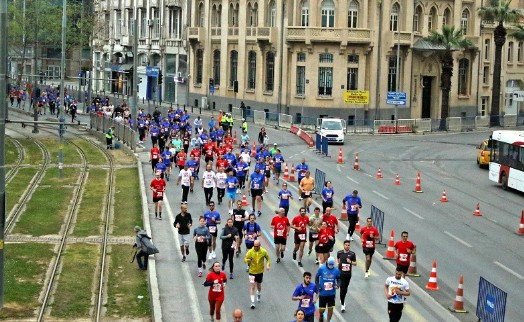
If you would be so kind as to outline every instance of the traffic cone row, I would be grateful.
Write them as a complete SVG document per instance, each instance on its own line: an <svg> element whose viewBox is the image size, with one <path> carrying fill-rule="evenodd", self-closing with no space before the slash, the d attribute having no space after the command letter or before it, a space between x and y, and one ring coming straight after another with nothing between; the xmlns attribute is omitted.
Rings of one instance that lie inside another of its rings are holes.
<svg viewBox="0 0 524 322"><path fill-rule="evenodd" d="M416 184L414 192L418 193L422 193L423 192L421 188L421 183L420 172L418 172L417 175Z"/></svg>
<svg viewBox="0 0 524 322"><path fill-rule="evenodd" d="M446 196L446 191L444 190L442 194L442 196L440 200L442 202L448 202L447 195Z"/></svg>
<svg viewBox="0 0 524 322"><path fill-rule="evenodd" d="M400 178L398 174L396 174L395 183L395 185L400 185Z"/></svg>
<svg viewBox="0 0 524 322"><path fill-rule="evenodd" d="M519 227L517 231L518 236L519 235L523 235L524 233L524 210L522 210L522 213L520 222Z"/></svg>
<svg viewBox="0 0 524 322"><path fill-rule="evenodd" d="M288 165L286 162L285 166L283 178L285 180L289 180L289 174Z"/></svg>
<svg viewBox="0 0 524 322"><path fill-rule="evenodd" d="M478 202L475 210L473 214L475 216L482 216L480 212L480 207Z"/></svg>
<svg viewBox="0 0 524 322"><path fill-rule="evenodd" d="M347 221L348 219L347 209L345 203L344 203L342 207L342 208L339 220Z"/></svg>
<svg viewBox="0 0 524 322"><path fill-rule="evenodd" d="M295 174L295 170L294 163L292 163L291 173L289 177L289 181L288 179L289 182L294 182L296 181Z"/></svg>
<svg viewBox="0 0 524 322"><path fill-rule="evenodd" d="M356 153L355 158L354 165L353 169L356 170L360 170L358 157L358 153Z"/></svg>
<svg viewBox="0 0 524 322"><path fill-rule="evenodd" d="M383 178L381 170L381 168L378 168L378 170L376 176L377 179L381 179Z"/></svg>
<svg viewBox="0 0 524 322"><path fill-rule="evenodd" d="M407 274L406 275L414 277L418 277L421 275L417 273L416 260L416 253L412 253L410 257L410 263Z"/></svg>
<svg viewBox="0 0 524 322"><path fill-rule="evenodd" d="M436 261L434 261L432 267L432 269L430 275L429 280L426 286L426 289L431 290L439 290L439 287L437 282L437 278Z"/></svg>
<svg viewBox="0 0 524 322"><path fill-rule="evenodd" d="M394 230L392 230L390 234L390 239L388 243L387 251L384 257L383 257L384 259L393 260L395 259L395 255L394 238Z"/></svg>
<svg viewBox="0 0 524 322"><path fill-rule="evenodd" d="M356 232L360 232L361 229L360 224L360 218L361 217L357 216L357 221L355 226L355 230Z"/></svg>
<svg viewBox="0 0 524 322"><path fill-rule="evenodd" d="M243 193L242 200L242 206L249 206L248 202L247 201L246 195L244 194Z"/></svg>
<svg viewBox="0 0 524 322"><path fill-rule="evenodd" d="M459 283L454 303L452 307L449 307L450 310L456 313L467 313L467 312L464 308L463 287L463 277L461 274L459 281Z"/></svg>

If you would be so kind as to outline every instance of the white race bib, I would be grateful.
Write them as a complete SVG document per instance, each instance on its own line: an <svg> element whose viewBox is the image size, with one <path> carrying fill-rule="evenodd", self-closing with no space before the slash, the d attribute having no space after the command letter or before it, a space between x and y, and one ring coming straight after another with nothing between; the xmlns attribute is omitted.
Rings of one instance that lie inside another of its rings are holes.
<svg viewBox="0 0 524 322"><path fill-rule="evenodd" d="M342 271L346 271L346 272L351 270L351 265L346 263L342 263L341 265Z"/></svg>
<svg viewBox="0 0 524 322"><path fill-rule="evenodd" d="M309 308L310 304L310 299L302 299L301 303L301 307L304 308Z"/></svg>
<svg viewBox="0 0 524 322"><path fill-rule="evenodd" d="M306 234L298 234L298 238L302 241L305 241L306 239Z"/></svg>
<svg viewBox="0 0 524 322"><path fill-rule="evenodd" d="M163 192L161 191L157 191L156 193L158 197L159 197L163 196Z"/></svg>
<svg viewBox="0 0 524 322"><path fill-rule="evenodd" d="M197 236L197 242L204 242L205 238L204 236Z"/></svg>
<svg viewBox="0 0 524 322"><path fill-rule="evenodd" d="M242 218L242 216L240 215L235 215L235 221L240 222Z"/></svg>
<svg viewBox="0 0 524 322"><path fill-rule="evenodd" d="M399 254L399 259L400 261L404 261L404 262L408 260L408 254Z"/></svg>
<svg viewBox="0 0 524 322"><path fill-rule="evenodd" d="M328 290L333 290L333 283L331 282L327 282L325 283L324 284L324 290L330 291Z"/></svg>
<svg viewBox="0 0 524 322"><path fill-rule="evenodd" d="M213 285L212 291L215 292L221 292L222 290L222 284L218 283L214 284Z"/></svg>
<svg viewBox="0 0 524 322"><path fill-rule="evenodd" d="M251 283L255 283L255 276L251 275L249 275L249 282Z"/></svg>
<svg viewBox="0 0 524 322"><path fill-rule="evenodd" d="M211 233L215 233L217 231L217 227L215 226L209 226L208 229L209 227L209 232Z"/></svg>
<svg viewBox="0 0 524 322"><path fill-rule="evenodd" d="M253 185L253 189L259 189L259 184L255 183Z"/></svg>
<svg viewBox="0 0 524 322"><path fill-rule="evenodd" d="M365 247L369 248L373 248L373 241L366 241Z"/></svg>
<svg viewBox="0 0 524 322"><path fill-rule="evenodd" d="M357 211L358 210L358 206L357 204L353 204L350 206L350 210L353 212Z"/></svg>
<svg viewBox="0 0 524 322"><path fill-rule="evenodd" d="M277 229L277 236L282 237L284 236L284 230L281 230Z"/></svg>

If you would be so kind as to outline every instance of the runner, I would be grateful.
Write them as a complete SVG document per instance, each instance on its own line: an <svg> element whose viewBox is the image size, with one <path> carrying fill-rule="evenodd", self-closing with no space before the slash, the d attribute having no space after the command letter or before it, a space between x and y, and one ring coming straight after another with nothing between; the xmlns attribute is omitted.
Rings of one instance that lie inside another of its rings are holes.
<svg viewBox="0 0 524 322"><path fill-rule="evenodd" d="M340 273L339 269L335 265L335 259L330 256L325 265L320 266L318 270L316 275L315 282L319 288L319 308L320 314L319 321L322 322L325 320L323 315L327 307L328 312L327 315L327 322L330 322L333 314L333 310L335 305L336 290L340 284Z"/></svg>
<svg viewBox="0 0 524 322"><path fill-rule="evenodd" d="M243 210L242 201L238 200L240 201L237 201L237 208L233 210L233 215L232 213L231 217L233 220L234 227L236 227L239 233L238 236L236 248L236 255L238 258L241 252L241 247L243 235L243 230L245 222L246 221L248 220L249 216L248 212L244 209Z"/></svg>
<svg viewBox="0 0 524 322"><path fill-rule="evenodd" d="M197 178L197 173L199 166L199 162L196 158L194 154L190 155L190 160L186 161L186 165L188 166L188 170L191 171L191 179L189 192L193 192L194 186L194 182L198 177Z"/></svg>
<svg viewBox="0 0 524 322"><path fill-rule="evenodd" d="M274 232L274 239L276 258L277 256L276 262L279 263L284 256L287 241L287 237L289 233L290 227L290 223L287 217L285 217L285 211L283 208L279 208L279 210L275 211L276 216L274 216L271 222L270 227Z"/></svg>
<svg viewBox="0 0 524 322"><path fill-rule="evenodd" d="M162 172L158 171L155 174L155 178L151 181L150 186L150 188L153 192L153 200L155 207L155 218L163 219L162 218L162 203L165 192L166 184L165 180L161 178L161 173Z"/></svg>
<svg viewBox="0 0 524 322"><path fill-rule="evenodd" d="M187 205L183 204L180 206L181 212L176 215L173 225L178 231L180 247L181 252L182 256L182 262L186 262L186 256L189 255L189 239L190 229L192 226L192 221L191 214L187 210Z"/></svg>
<svg viewBox="0 0 524 322"><path fill-rule="evenodd" d="M261 296L262 281L263 281L264 266L266 266L266 270L269 271L270 269L270 258L266 250L260 246L260 241L255 239L254 243L253 248L249 250L246 254L244 261L248 265L249 269L250 294L251 304L251 309L255 309L255 287L256 289L257 302L260 302ZM264 261L266 261L266 265L264 265Z"/></svg>
<svg viewBox="0 0 524 322"><path fill-rule="evenodd" d="M177 162L177 164L180 172L183 168L184 170L184 165L186 164L187 156L186 152L183 151L185 150L182 150L178 152L176 156Z"/></svg>
<svg viewBox="0 0 524 322"><path fill-rule="evenodd" d="M221 205L224 195L225 195L226 183L227 174L224 171L225 167L218 167L218 171L216 175L216 179L217 193L218 204Z"/></svg>
<svg viewBox="0 0 524 322"><path fill-rule="evenodd" d="M303 273L303 282L297 285L294 292L292 296L292 301L299 301L298 310L302 310L304 314L304 318L303 321L310 322L314 322L315 309L315 305L318 300L319 296L319 291L317 285L311 281L312 277L311 273L307 271Z"/></svg>
<svg viewBox="0 0 524 322"><path fill-rule="evenodd" d="M331 181L326 181L323 188L321 193L322 199L322 213L325 213L327 207L333 208L334 200L333 202L334 189L333 189Z"/></svg>
<svg viewBox="0 0 524 322"><path fill-rule="evenodd" d="M217 225L221 224L221 220L219 212L215 210L215 205L214 201L210 201L209 205L209 210L204 213L204 217L206 220L206 225L208 228L211 236L209 245L208 250L209 252L208 259L212 259L216 258L216 252L215 254L216 244L216 240L218 233L218 229Z"/></svg>
<svg viewBox="0 0 524 322"><path fill-rule="evenodd" d="M197 147L196 147L192 149L190 153L191 160L192 160L196 161L196 165L194 170L192 171L194 176L196 180L199 180L199 175L198 177L200 167L201 149L200 149ZM194 155L194 159L193 157Z"/></svg>
<svg viewBox="0 0 524 322"><path fill-rule="evenodd" d="M263 191L263 186L265 178L263 173L260 172L260 167L255 166L255 172L251 174L248 183L249 188L250 187L251 191L252 203L253 209L251 213L254 214L256 209L258 209L257 215L260 217L262 214L261 210L263 197L262 195Z"/></svg>
<svg viewBox="0 0 524 322"><path fill-rule="evenodd" d="M215 321L219 322L221 318L221 307L225 297L225 292L224 292L227 281L227 277L225 273L221 271L219 262L215 262L212 266L210 272L206 277L206 279L203 285L210 288L208 294L208 299L210 310L211 321Z"/></svg>
<svg viewBox="0 0 524 322"><path fill-rule="evenodd" d="M235 168L236 172L236 176L238 180L239 183L239 187L236 192L241 193L241 188L242 190L245 185L245 181L247 172L249 169L249 165L240 157L236 163Z"/></svg>
<svg viewBox="0 0 524 322"><path fill-rule="evenodd" d="M178 179L177 181L177 185L182 185L182 191L183 189L182 198L182 203L187 204L188 193L192 186L193 186L193 182L194 178L193 179L192 173L188 166L188 163L186 163L183 168L179 173Z"/></svg>
<svg viewBox="0 0 524 322"><path fill-rule="evenodd" d="M264 183L264 193L268 193L268 190L267 190L269 182L269 178L271 177L271 173L272 165L271 155L267 155L265 156L264 165L264 174L265 178Z"/></svg>
<svg viewBox="0 0 524 322"><path fill-rule="evenodd" d="M150 157L149 161L150 161L152 168L154 174L155 172L157 163L158 163L161 152L159 148L157 147L156 143L153 143L153 147L150 150Z"/></svg>
<svg viewBox="0 0 524 322"><path fill-rule="evenodd" d="M216 185L216 176L214 171L212 171L212 164L207 162L206 167L206 172L205 170L202 176L203 178L201 186L203 188L205 196L206 204L206 206L209 206L209 202L210 203L213 196L213 192Z"/></svg>
<svg viewBox="0 0 524 322"><path fill-rule="evenodd" d="M312 253L314 244L318 244L318 235L322 222L323 221L321 216L320 215L320 208L315 206L313 215L310 216L308 225L309 227L309 245L308 256ZM315 264L317 264L320 262L316 254L315 257Z"/></svg>
<svg viewBox="0 0 524 322"><path fill-rule="evenodd" d="M366 226L362 228L360 232L361 234L361 239L363 248L363 252L366 256L365 269L365 278L370 277L369 270L375 250L375 244L380 238L378 230L373 225L371 216L366 219Z"/></svg>
<svg viewBox="0 0 524 322"><path fill-rule="evenodd" d="M279 202L279 208L283 208L285 211L285 216L287 217L289 210L290 205L289 200L289 199L293 199L293 196L290 190L288 190L287 183L284 182L282 185L282 190L279 192L278 197L280 201Z"/></svg>
<svg viewBox="0 0 524 322"><path fill-rule="evenodd" d="M222 270L225 271L225 264L228 259L229 261L230 274L229 278L233 280L233 271L234 265L233 261L234 253L236 249L239 237L239 231L233 224L233 219L229 218L226 225L223 229L220 237L222 241Z"/></svg>
<svg viewBox="0 0 524 322"><path fill-rule="evenodd" d="M330 206L326 208L326 212L322 217L324 222L325 221L326 222L328 227L330 228L332 232L333 238L331 245L330 251L332 251L333 245L335 244L336 234L338 234L339 230L338 220L336 216L332 215Z"/></svg>
<svg viewBox="0 0 524 322"><path fill-rule="evenodd" d="M303 178L305 177L306 171L310 170L309 169L309 166L305 163L305 159L303 157L300 164L298 164L295 168L296 173L297 171L297 182L300 188L300 183ZM299 196L299 201L302 201L302 190L301 192L299 187L299 192L300 198Z"/></svg>
<svg viewBox="0 0 524 322"><path fill-rule="evenodd" d="M206 268L206 251L208 247L208 243L211 237L208 229L206 225L206 220L202 215L199 219L199 226L195 228L193 234L193 238L195 242L195 248L197 255L198 277L202 277L202 270Z"/></svg>
<svg viewBox="0 0 524 322"><path fill-rule="evenodd" d="M282 170L282 165L285 161L281 153L281 151L280 149L276 149L276 153L273 156L273 173L275 177L277 186L279 183L279 181Z"/></svg>
<svg viewBox="0 0 524 322"><path fill-rule="evenodd" d="M318 237L318 242L315 248L317 255L318 262L314 263L323 265L329 257L330 250L331 248L331 244L334 239L332 230L325 221L323 221L319 230Z"/></svg>
<svg viewBox="0 0 524 322"><path fill-rule="evenodd" d="M350 241L346 240L344 243L344 249L337 252L337 259L338 267L341 273L340 290L340 295L341 311L345 312L346 309L345 304L345 300L348 288L352 275L352 266L357 264L356 260L356 256L354 252L350 250Z"/></svg>
<svg viewBox="0 0 524 322"><path fill-rule="evenodd" d="M170 150L170 146L166 144L164 152L162 152L161 157L166 168L165 173L165 177L168 182L170 178L171 165L172 157L173 156L171 151Z"/></svg>
<svg viewBox="0 0 524 322"><path fill-rule="evenodd" d="M315 184L315 180L310 176L310 172L308 169L305 173L305 177L301 179L299 185L299 189L301 192L301 198L304 200L303 205L306 209L308 214L310 212L309 208L312 202L312 195L314 188Z"/></svg>
<svg viewBox="0 0 524 322"><path fill-rule="evenodd" d="M306 209L302 206L299 211L299 215L295 216L291 222L291 226L295 231L294 237L294 241L293 260L297 260L297 250L298 252L298 266L303 268L302 260L307 233L307 226L309 223L309 218L306 214Z"/></svg>
<svg viewBox="0 0 524 322"><path fill-rule="evenodd" d="M347 195L343 200L343 205L345 205L347 210L348 217L349 223L348 232L346 238L346 240L354 241L353 236L358 218L359 212L362 207L361 199L358 195L358 191L354 190L351 195Z"/></svg>
<svg viewBox="0 0 524 322"><path fill-rule="evenodd" d="M254 247L253 246L254 242L261 236L261 228L259 224L254 221L256 221L256 217L254 214L250 214L249 217L248 221L244 223L243 232L244 237L245 235L245 241L246 249L249 250Z"/></svg>
<svg viewBox="0 0 524 322"><path fill-rule="evenodd" d="M225 179L226 191L226 197L228 201L228 213L232 215L234 205L236 198L236 191L239 185L238 179L237 178L233 176L233 170L229 169L227 174L227 178Z"/></svg>
<svg viewBox="0 0 524 322"><path fill-rule="evenodd" d="M403 278L403 272L397 269L394 276L387 277L384 287L384 292L386 297L388 301L388 314L390 322L396 322L400 321L402 314L403 307L406 300L406 296L411 296L410 289L408 282Z"/></svg>
<svg viewBox="0 0 524 322"><path fill-rule="evenodd" d="M405 275L408 271L410 263L411 254L415 254L416 250L416 246L412 242L408 240L408 232L404 230L401 234L401 240L395 244L395 252L397 267L398 271L402 272L402 277L405 277Z"/></svg>
<svg viewBox="0 0 524 322"><path fill-rule="evenodd" d="M167 169L167 167L163 160L164 159L160 156L158 159L158 163L156 165L155 172L158 171L160 171L161 172L160 177L163 179L165 179L165 173Z"/></svg>

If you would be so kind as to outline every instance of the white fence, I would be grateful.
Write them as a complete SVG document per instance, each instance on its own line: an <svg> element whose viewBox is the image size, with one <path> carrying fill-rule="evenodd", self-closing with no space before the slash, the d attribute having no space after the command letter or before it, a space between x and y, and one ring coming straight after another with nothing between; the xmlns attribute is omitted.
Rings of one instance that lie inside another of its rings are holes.
<svg viewBox="0 0 524 322"><path fill-rule="evenodd" d="M293 123L293 118L291 115L283 114L279 114L279 118L278 123L279 127L285 128L287 129L291 128L291 126Z"/></svg>
<svg viewBox="0 0 524 322"><path fill-rule="evenodd" d="M260 125L265 125L266 117L266 113L265 111L261 111L255 110L254 113L254 123Z"/></svg>

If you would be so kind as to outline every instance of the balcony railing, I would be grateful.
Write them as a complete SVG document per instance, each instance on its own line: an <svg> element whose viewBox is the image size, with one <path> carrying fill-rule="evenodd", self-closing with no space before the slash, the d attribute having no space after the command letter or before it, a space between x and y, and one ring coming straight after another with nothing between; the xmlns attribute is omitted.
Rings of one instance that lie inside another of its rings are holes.
<svg viewBox="0 0 524 322"><path fill-rule="evenodd" d="M247 28L246 29L246 40L249 41L259 41L272 43L276 41L275 36L276 38L276 28L272 27L249 27Z"/></svg>
<svg viewBox="0 0 524 322"><path fill-rule="evenodd" d="M189 27L188 30L188 39L189 41L198 42L204 42L205 38L205 28L199 27Z"/></svg>
<svg viewBox="0 0 524 322"><path fill-rule="evenodd" d="M399 39L399 32L395 31L390 31L390 38L391 44L392 46L396 45L399 41L401 45L407 45L411 46L413 43L413 32L411 31L400 31L400 40Z"/></svg>
<svg viewBox="0 0 524 322"><path fill-rule="evenodd" d="M358 29L336 28L306 27L287 27L287 41L302 42L308 43L315 42L325 42L348 43L372 43L372 31L369 29Z"/></svg>

